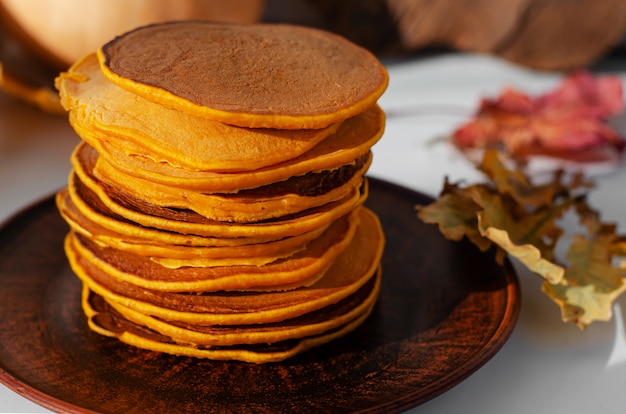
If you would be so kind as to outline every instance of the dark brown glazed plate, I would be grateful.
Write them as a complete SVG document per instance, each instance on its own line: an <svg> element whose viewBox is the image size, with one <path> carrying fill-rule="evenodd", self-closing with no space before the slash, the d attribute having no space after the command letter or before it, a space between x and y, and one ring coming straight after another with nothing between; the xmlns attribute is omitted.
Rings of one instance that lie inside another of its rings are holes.
<svg viewBox="0 0 626 414"><path fill-rule="evenodd" d="M136 349L89 331L80 308L80 284L67 265L62 245L67 227L57 212L52 196L28 208L8 221L0 230L0 381L16 392L49 409L66 413L103 412L107 413L184 412L400 412L431 399L461 382L491 358L507 340L517 320L520 302L518 281L510 265L497 266L492 255L481 253L469 243L448 241L441 236L436 226L424 224L416 218L414 205L431 202L428 197L384 181L370 178L370 195L367 205L379 215L387 238L383 267L383 285L377 306L366 323L348 336L280 363L258 365L234 362L219 362L167 355Z"/></svg>

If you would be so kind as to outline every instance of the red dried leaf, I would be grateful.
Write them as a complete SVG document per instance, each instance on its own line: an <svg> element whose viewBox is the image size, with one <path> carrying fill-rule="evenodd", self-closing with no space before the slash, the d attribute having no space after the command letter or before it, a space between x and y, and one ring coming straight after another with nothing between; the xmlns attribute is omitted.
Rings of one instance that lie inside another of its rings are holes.
<svg viewBox="0 0 626 414"><path fill-rule="evenodd" d="M595 77L587 72L579 72L566 77L555 90L534 98L514 89L507 89L495 100L483 99L475 119L463 125L454 132L453 137L455 144L462 148L492 148L501 146L510 154L522 157L527 154L546 153L552 154L570 151L574 152L590 148L607 145L621 151L624 145L624 139L606 122L610 117L618 114L624 110L622 84L620 79L614 76Z"/></svg>
<svg viewBox="0 0 626 414"><path fill-rule="evenodd" d="M577 72L563 79L562 83L553 91L540 96L536 99L537 107L544 111L549 110L567 111L579 117L592 118L605 121L608 117L621 113L624 106L622 95L622 82L617 76L605 76L595 77L588 72Z"/></svg>

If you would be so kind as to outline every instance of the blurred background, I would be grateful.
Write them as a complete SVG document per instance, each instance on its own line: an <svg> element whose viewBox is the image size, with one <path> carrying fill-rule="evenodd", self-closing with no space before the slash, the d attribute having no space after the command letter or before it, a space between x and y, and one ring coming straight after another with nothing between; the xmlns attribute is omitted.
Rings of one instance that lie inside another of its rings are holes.
<svg viewBox="0 0 626 414"><path fill-rule="evenodd" d="M35 105L49 112L60 112L53 88L53 80L57 73L85 54L93 51L113 37L137 26L159 21L181 19L200 19L235 22L285 22L319 27L338 33L367 48L382 58L415 58L445 51L456 51L492 55L521 66L543 71L568 71L588 67L606 56L623 53L626 28L626 3L622 0L348 0L341 1L321 0L93 0L0 0L0 87L6 93Z"/></svg>

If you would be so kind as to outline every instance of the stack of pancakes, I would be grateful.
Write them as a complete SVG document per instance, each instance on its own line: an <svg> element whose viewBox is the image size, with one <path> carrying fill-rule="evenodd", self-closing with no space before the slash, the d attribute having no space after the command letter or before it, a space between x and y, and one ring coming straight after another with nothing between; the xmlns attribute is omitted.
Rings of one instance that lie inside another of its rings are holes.
<svg viewBox="0 0 626 414"><path fill-rule="evenodd" d="M56 84L72 125L82 139L73 154L68 187L57 194L58 209L71 227L64 246L72 268L83 284L83 308L94 331L145 349L204 358L264 362L281 360L350 332L363 322L374 306L379 289L384 238L377 216L362 205L367 196L366 172L372 160L371 148L382 135L385 117L376 102L388 84L386 70L370 53L335 35L318 30L288 25L240 25L185 21L145 26L117 37L61 74Z"/></svg>

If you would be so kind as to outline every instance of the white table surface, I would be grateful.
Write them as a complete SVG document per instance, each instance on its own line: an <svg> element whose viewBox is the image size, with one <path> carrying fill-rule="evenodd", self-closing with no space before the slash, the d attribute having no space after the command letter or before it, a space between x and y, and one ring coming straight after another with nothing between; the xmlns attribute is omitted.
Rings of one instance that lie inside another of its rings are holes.
<svg viewBox="0 0 626 414"><path fill-rule="evenodd" d="M492 414L561 413L580 414L592 412L609 414L626 412L626 338L620 310L626 308L626 299L618 299L614 321L593 324L585 331L561 322L558 308L540 292L541 278L518 268L522 292L521 314L511 338L495 356L474 374L454 388L410 411L414 413L475 413ZM463 119L458 110L475 108L481 96L493 96L508 84L532 93L540 93L554 86L561 75L528 71L491 57L451 54L388 64L391 84L379 104L389 113L385 136L375 147L375 158L369 174L436 196L446 175L454 181L462 179L473 181L479 177L473 167L443 143L432 143L435 139L451 132ZM64 186L69 170L69 154L78 141L65 118L43 114L0 93L0 221L4 221L24 207ZM596 177L598 188L592 192L591 203L601 210L604 220L618 223L621 232L626 230L626 167ZM0 384L0 412L41 413L50 412Z"/></svg>

